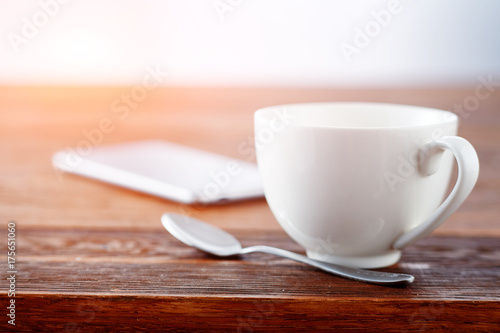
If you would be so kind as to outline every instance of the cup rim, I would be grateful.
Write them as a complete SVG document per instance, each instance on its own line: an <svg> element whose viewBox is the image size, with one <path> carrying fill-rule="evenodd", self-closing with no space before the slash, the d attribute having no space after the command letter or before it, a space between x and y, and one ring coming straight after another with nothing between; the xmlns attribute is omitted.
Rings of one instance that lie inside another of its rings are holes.
<svg viewBox="0 0 500 333"><path fill-rule="evenodd" d="M458 116L454 113L450 111L429 107L413 105L389 103L367 102L340 101L338 102L316 102L294 103L273 105L261 108L255 111L254 116L255 121L259 120L268 121L270 120L269 115L275 115L272 111L281 109L283 110L290 107L296 108L317 107L325 106L346 107L381 108L381 107L394 109L404 109L414 111L418 110L427 112L438 113L442 115L440 121L435 121L423 124L395 125L367 126L341 126L317 124L288 124L288 126L310 128L343 129L375 130L378 129L399 129L418 128L458 123Z"/></svg>

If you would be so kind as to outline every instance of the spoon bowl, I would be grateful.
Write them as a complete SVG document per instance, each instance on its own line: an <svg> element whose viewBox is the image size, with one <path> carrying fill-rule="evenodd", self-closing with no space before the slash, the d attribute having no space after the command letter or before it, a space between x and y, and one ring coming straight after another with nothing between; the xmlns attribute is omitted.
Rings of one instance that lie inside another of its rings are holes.
<svg viewBox="0 0 500 333"><path fill-rule="evenodd" d="M232 235L214 226L196 219L184 215L174 214L164 214L161 220L164 227L176 238L185 244L196 248L202 251L218 256L229 256L241 253L242 247L239 241Z"/></svg>

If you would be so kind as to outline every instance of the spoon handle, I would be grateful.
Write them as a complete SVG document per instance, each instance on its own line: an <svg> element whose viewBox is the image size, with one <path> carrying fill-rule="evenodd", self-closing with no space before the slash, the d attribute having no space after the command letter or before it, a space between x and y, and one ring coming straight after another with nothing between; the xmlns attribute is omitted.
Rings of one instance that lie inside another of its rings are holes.
<svg viewBox="0 0 500 333"><path fill-rule="evenodd" d="M370 283L384 285L411 283L414 281L414 276L407 274L391 273L367 270L351 267L338 265L324 262L312 259L300 254L285 250L268 246L253 246L241 249L241 253L262 252L275 255L313 266L324 271L347 278Z"/></svg>

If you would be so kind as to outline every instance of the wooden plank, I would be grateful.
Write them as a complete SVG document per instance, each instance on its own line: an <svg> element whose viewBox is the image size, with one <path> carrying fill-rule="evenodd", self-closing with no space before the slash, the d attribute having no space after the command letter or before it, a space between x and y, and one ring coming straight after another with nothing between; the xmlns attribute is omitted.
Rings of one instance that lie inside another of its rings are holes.
<svg viewBox="0 0 500 333"><path fill-rule="evenodd" d="M324 297L377 299L388 298L401 301L408 299L467 300L472 302L477 300L500 301L500 242L495 238L428 237L405 250L400 263L384 270L408 273L416 276L416 282L405 288L390 288L356 282L334 276L296 262L266 254L257 253L244 255L242 259L212 257L180 243L166 232L91 231L87 232L38 229L31 229L19 234L16 266L20 273L17 288L20 294L28 293L43 294L88 294L186 296L206 297L216 295L247 297L266 297L270 295L279 297L318 298ZM270 232L233 230L234 235L241 239L244 246L262 244L274 246L302 253L302 248L282 232Z"/></svg>
<svg viewBox="0 0 500 333"><path fill-rule="evenodd" d="M357 329L375 321L386 331L432 329L462 329L494 331L500 321L500 242L493 238L427 237L405 251L400 263L384 270L409 273L416 276L415 284L404 287L386 287L361 283L333 276L295 262L264 254L249 254L239 258L222 259L209 256L182 244L167 233L102 230L84 232L65 230L27 229L19 237L19 249L16 304L17 324L24 330L63 330L74 332L95 330L118 331L184 330L191 331L204 329L249 331L267 329L286 331L292 329ZM300 247L282 232L231 230L245 245L267 244L299 252ZM4 291L1 297L3 303L8 302Z"/></svg>
<svg viewBox="0 0 500 333"><path fill-rule="evenodd" d="M60 228L103 228L159 230L158 218L164 211L185 212L223 227L240 228L252 227L276 230L281 229L263 200L238 203L230 206L202 207L189 207L131 191L55 171L50 164L51 155L59 149L77 146L85 137L81 132L93 129L103 117L113 117L110 106L114 99L129 91L130 87L95 88L63 87L0 87L0 215L5 219L15 219L27 226L45 225ZM253 156L244 149L253 135L253 111L261 106L291 102L353 100L414 104L449 109L474 92L473 88L451 89L375 89L371 90L327 89L162 88L153 91L142 104L123 120L114 118L115 130L104 136L101 144L156 138L172 141L246 160L253 160ZM500 214L500 178L497 173L500 168L500 111L500 93L496 92L465 118L461 119L461 134L475 144L481 163L481 173L475 189L461 208L442 226L434 232L438 235L500 236L500 225L497 221Z"/></svg>
<svg viewBox="0 0 500 333"><path fill-rule="evenodd" d="M263 106L294 102L355 100L419 105L449 109L474 93L474 87L446 89L369 89L193 88L163 88L152 91L125 119L116 118L110 107L116 98L130 91L131 87L0 87L0 223L16 220L18 246L16 311L18 330L27 331L163 331L285 331L341 328L349 330L379 327L385 331L500 331L500 248L500 174L500 95L497 90L476 109L461 116L460 134L472 142L480 157L481 173L475 189L462 207L429 237L406 249L399 264L384 270L414 274L417 282L407 287L384 287L360 283L336 277L291 261L262 254L249 254L240 258L221 259L207 256L176 241L160 226L159 217L166 211L191 215L231 231L246 245L267 244L298 252L303 250L283 232L263 199L218 206L186 206L75 176L56 172L49 163L52 153L68 146L75 146L85 139L84 130L93 130L103 117L113 117L115 130L104 135L101 144L147 139L164 139L250 161L255 158L247 149L253 135L252 112ZM0 291L1 304L8 304L5 288ZM0 228L0 239L6 239L6 228ZM6 269L2 269L0 278L6 282ZM0 249L5 253L5 242L0 242Z"/></svg>
<svg viewBox="0 0 500 333"><path fill-rule="evenodd" d="M421 332L431 330L461 332L498 332L500 319L497 302L483 302L476 304L465 301L421 301L409 300L402 304L389 300L355 300L331 298L311 299L274 298L270 297L259 299L232 297L208 297L201 302L198 297L149 297L121 296L47 295L24 295L19 297L19 309L30 309L19 314L16 330L24 332L38 331L55 332L92 332L96 331L117 332L199 332L252 332L256 331L289 332L339 330L343 331L368 330L379 330L385 332Z"/></svg>

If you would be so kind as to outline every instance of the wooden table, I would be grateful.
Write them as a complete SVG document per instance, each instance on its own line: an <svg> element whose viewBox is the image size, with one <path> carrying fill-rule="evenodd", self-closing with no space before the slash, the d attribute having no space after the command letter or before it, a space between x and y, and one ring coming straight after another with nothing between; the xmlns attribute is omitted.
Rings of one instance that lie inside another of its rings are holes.
<svg viewBox="0 0 500 333"><path fill-rule="evenodd" d="M422 331L434 329L467 332L500 330L500 93L496 89L486 98L475 98L476 87L457 89L372 90L200 88L159 88L151 90L125 112L114 112L123 95L134 94L134 87L95 88L81 87L0 87L0 240L2 251L1 287L2 330L66 332L113 331L229 331L358 329L392 331ZM251 161L254 156L246 149L251 140L253 110L266 105L297 102L346 100L404 103L450 109L467 102L470 110L461 114L461 134L477 148L481 164L481 174L475 189L462 207L443 225L431 235L405 250L400 263L385 270L414 274L417 280L408 287L386 287L361 283L336 277L291 261L263 254L246 254L241 260L212 258L181 244L162 228L159 217L166 211L188 214L219 226L235 234L244 245L265 244L300 252L304 251L281 230L263 199L216 206L187 206L53 170L50 156L59 149L80 144L86 138L83 132L98 128L105 117L111 120L112 129L103 134L99 145L145 139L163 139ZM15 221L15 266L7 267L8 221ZM15 300L15 326L8 324L8 309L10 298ZM15 299L8 295L10 272L11 267L15 269Z"/></svg>

